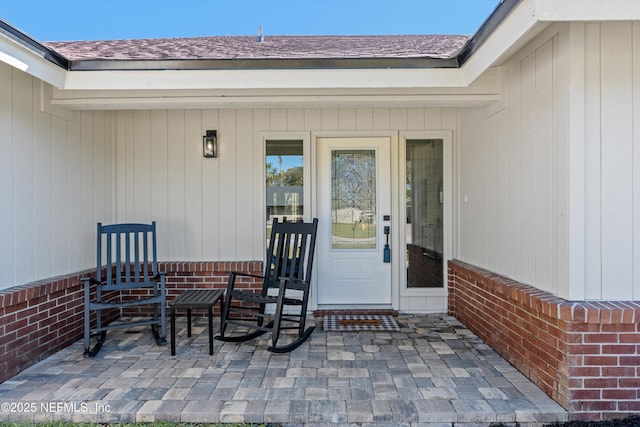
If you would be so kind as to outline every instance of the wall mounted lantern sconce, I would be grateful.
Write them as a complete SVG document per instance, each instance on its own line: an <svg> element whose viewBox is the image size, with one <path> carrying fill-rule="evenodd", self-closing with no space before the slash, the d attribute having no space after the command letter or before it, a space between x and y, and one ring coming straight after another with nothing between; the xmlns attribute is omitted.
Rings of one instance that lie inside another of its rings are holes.
<svg viewBox="0 0 640 427"><path fill-rule="evenodd" d="M207 130L205 135L203 137L203 157L208 158L218 158L218 149L217 130Z"/></svg>

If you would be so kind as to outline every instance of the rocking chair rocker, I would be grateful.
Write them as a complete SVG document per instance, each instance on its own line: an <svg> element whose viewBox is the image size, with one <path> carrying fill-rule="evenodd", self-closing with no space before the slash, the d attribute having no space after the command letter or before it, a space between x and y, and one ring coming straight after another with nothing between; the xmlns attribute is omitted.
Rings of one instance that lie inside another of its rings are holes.
<svg viewBox="0 0 640 427"><path fill-rule="evenodd" d="M129 224L97 225L97 260L95 277L85 277L81 279L84 287L84 357L94 357L101 348L108 330L144 325L150 325L157 344L166 345L165 273L159 273L156 252L156 228L155 221L150 224ZM121 309L140 306L152 306L153 314L152 318L128 322L116 321L110 324L106 321L119 317ZM91 311L95 311L95 328L91 324ZM91 347L91 337L95 337L96 343ZM106 267L102 267L103 255L106 259Z"/></svg>
<svg viewBox="0 0 640 427"><path fill-rule="evenodd" d="M312 223L296 222L279 222L274 218L265 264L264 275L260 276L231 271L221 315L220 335L216 339L228 342L245 342L270 331L272 346L267 350L276 353L283 353L292 351L308 339L316 326L311 326L305 329L306 318L318 220L314 219ZM237 277L250 277L262 279L262 288L259 293L235 288ZM297 329L297 336L289 344L277 346L282 329ZM248 328L251 332L233 335L226 335L228 325L239 325ZM266 306L275 307L275 313L267 313Z"/></svg>

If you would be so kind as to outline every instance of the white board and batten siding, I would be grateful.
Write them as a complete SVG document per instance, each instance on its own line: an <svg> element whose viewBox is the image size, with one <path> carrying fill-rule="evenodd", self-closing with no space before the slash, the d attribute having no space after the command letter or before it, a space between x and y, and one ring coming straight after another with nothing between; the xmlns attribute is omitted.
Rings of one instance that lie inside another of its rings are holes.
<svg viewBox="0 0 640 427"><path fill-rule="evenodd" d="M553 38L506 65L503 74L504 83L503 104L498 108L461 111L461 123L459 157L460 184L459 203L459 257L463 260L553 293L559 293L558 270L563 263L559 260L557 237L562 230L557 216L558 204L556 189L558 185L558 123L553 114L557 109L558 99L554 92L554 83L557 79L557 38Z"/></svg>
<svg viewBox="0 0 640 427"><path fill-rule="evenodd" d="M119 221L154 220L163 225L159 230L159 251L163 259L182 261L221 261L262 259L265 239L264 222L264 148L262 144L266 134L279 138L306 139L316 132L343 132L350 135L360 133L442 130L456 130L459 110L449 108L293 108L289 109L154 110L123 111L115 113L116 161L116 212ZM398 303L401 308L425 307L440 312L446 309L446 297L431 298L426 297L406 297ZM218 131L219 155L217 159L202 158L202 136L208 128ZM309 153L304 167L312 168L313 153ZM311 212L311 207L307 206L304 211Z"/></svg>
<svg viewBox="0 0 640 427"><path fill-rule="evenodd" d="M261 259L263 249L257 244L263 236L264 148L260 146L263 133L285 136L327 131L385 131L454 129L457 125L457 110L436 108L396 109L351 108L333 109L310 108L306 109L147 110L123 111L115 113L116 163L116 209L119 220L150 219L168 223L165 242L169 260L228 260ZM219 143L219 157L215 159L202 158L202 136L208 128L217 130Z"/></svg>
<svg viewBox="0 0 640 427"><path fill-rule="evenodd" d="M113 221L112 120L109 112L76 112L57 115L41 110L42 82L0 62L0 167L0 289L79 271L94 265L96 221Z"/></svg>
<svg viewBox="0 0 640 427"><path fill-rule="evenodd" d="M461 110L458 166L459 176L458 258L571 300L637 300L640 296L640 136L640 115L636 113L640 104L640 24L618 23L591 24L573 23L554 25L503 65L503 99L500 105L485 109Z"/></svg>
<svg viewBox="0 0 640 427"><path fill-rule="evenodd" d="M585 42L585 162L588 166L585 176L585 229L586 251L585 298L612 300L640 299L640 27L639 23L612 22L599 24L595 23L582 25Z"/></svg>

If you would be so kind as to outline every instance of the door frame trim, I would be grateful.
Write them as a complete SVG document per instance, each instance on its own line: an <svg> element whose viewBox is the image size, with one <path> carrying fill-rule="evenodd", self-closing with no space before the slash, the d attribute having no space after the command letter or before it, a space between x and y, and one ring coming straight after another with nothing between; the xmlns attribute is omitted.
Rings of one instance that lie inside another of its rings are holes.
<svg viewBox="0 0 640 427"><path fill-rule="evenodd" d="M444 286L440 288L416 288L410 289L406 287L406 279L403 275L405 265L399 266L400 271L398 279L400 297L448 297L447 268L447 261L453 258L454 244L454 195L455 183L453 130L434 130L432 131L400 131L399 159L406 159L406 141L424 139L443 139L443 167L444 213L444 235L443 239L444 245L443 252L444 264ZM406 217L405 189L403 180L397 179L400 181L397 190L399 199L398 206L402 218ZM406 163L399 161L398 178L406 174ZM406 239L403 232L400 237L399 248L406 248ZM404 222L402 226L404 231Z"/></svg>
<svg viewBox="0 0 640 427"><path fill-rule="evenodd" d="M312 131L310 152L312 169L311 192L312 205L311 210L313 218L318 216L318 187L317 178L318 156L318 138L356 138L385 137L389 138L391 144L390 151L390 156L391 220L391 231L390 242L392 254L391 261L391 307L383 307L379 305L339 306L343 308L360 308L387 308L398 309L400 293L398 278L399 272L399 257L393 255L398 253L400 238L393 230L398 230L401 223L399 219L400 210L399 199L396 189L399 184L399 153L399 142L398 131L383 130L379 131L337 131ZM318 292L317 269L314 275L315 279L312 285L312 291L309 305L312 309L325 308L331 308L324 305L319 308L317 298Z"/></svg>

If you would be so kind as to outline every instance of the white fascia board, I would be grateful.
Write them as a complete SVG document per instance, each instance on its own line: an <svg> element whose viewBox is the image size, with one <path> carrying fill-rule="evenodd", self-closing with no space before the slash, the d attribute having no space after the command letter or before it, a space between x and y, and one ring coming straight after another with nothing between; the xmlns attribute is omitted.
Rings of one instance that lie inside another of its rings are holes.
<svg viewBox="0 0 640 427"><path fill-rule="evenodd" d="M221 108L327 108L331 107L350 108L366 107L370 108L383 107L402 107L406 108L417 107L470 107L487 106L500 100L499 94L431 94L427 95L344 95L274 96L224 96L182 97L178 96L150 97L72 98L52 100L51 105L80 110L162 109Z"/></svg>
<svg viewBox="0 0 640 427"><path fill-rule="evenodd" d="M499 25L491 35L477 50L461 68L464 80L468 85L477 78L489 68L500 63L542 31L553 22L582 22L627 21L640 20L640 0L522 0L515 8Z"/></svg>
<svg viewBox="0 0 640 427"><path fill-rule="evenodd" d="M535 0L536 19L544 22L591 21L627 21L640 20L640 1L635 0Z"/></svg>
<svg viewBox="0 0 640 427"><path fill-rule="evenodd" d="M417 87L422 88L439 87L446 88L466 86L459 69L331 69L327 70L161 70L139 71L71 71L67 73L64 90L149 90L228 89L343 89L412 88Z"/></svg>
<svg viewBox="0 0 640 427"><path fill-rule="evenodd" d="M51 62L27 48L4 36L0 35L0 61L40 79L58 88L62 88L65 82L66 70Z"/></svg>
<svg viewBox="0 0 640 427"><path fill-rule="evenodd" d="M546 26L540 26L536 12L534 0L523 0L518 5L500 24L484 43L478 48L461 68L462 75L466 84L470 84L492 66L499 64L501 58L513 52L542 30ZM562 3L562 1L555 0L556 4Z"/></svg>

